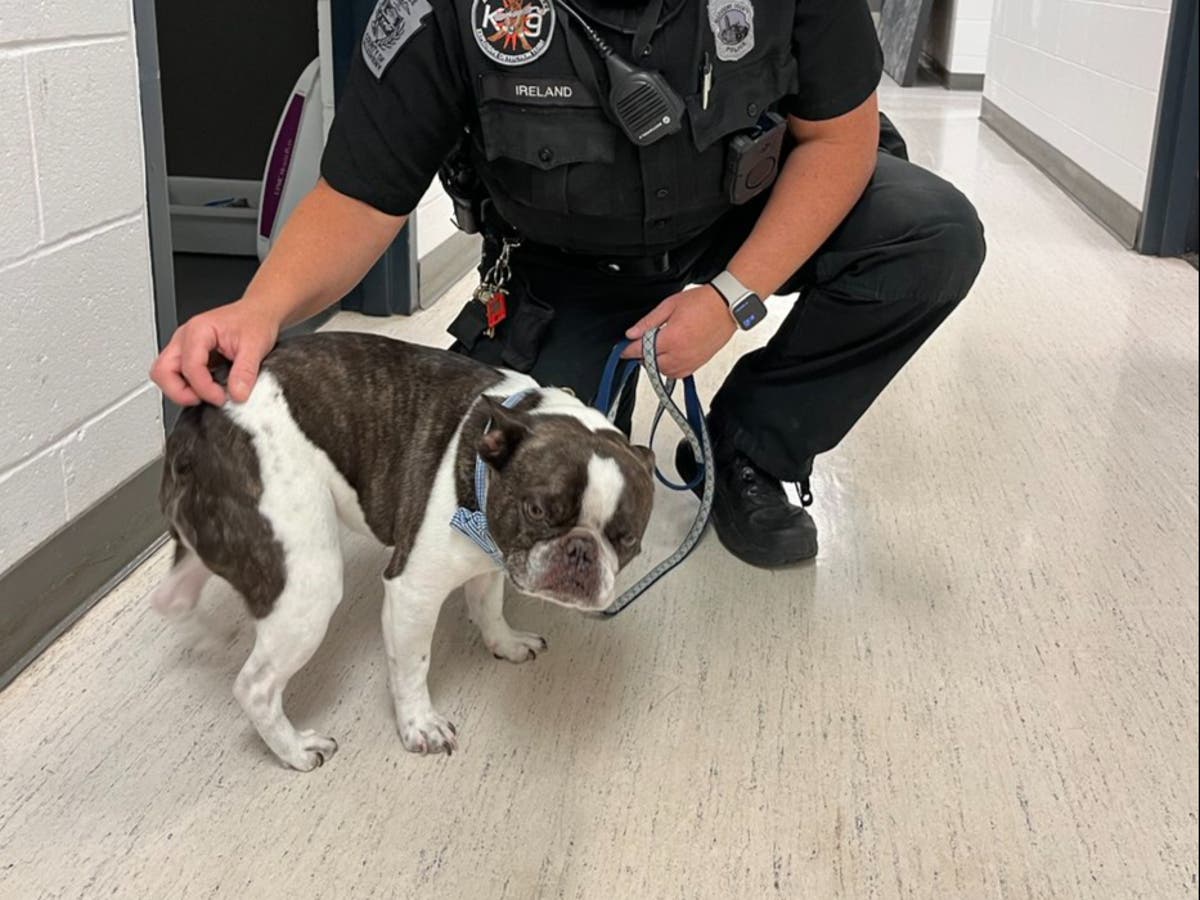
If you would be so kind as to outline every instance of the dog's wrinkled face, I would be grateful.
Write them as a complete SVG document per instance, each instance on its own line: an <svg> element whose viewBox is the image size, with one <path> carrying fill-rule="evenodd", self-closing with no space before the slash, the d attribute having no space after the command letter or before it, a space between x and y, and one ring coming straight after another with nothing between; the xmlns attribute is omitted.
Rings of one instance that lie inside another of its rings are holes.
<svg viewBox="0 0 1200 900"><path fill-rule="evenodd" d="M478 453L493 470L489 484L487 517L493 538L503 553L510 580L523 592L567 606L592 611L604 609L614 600L616 574L640 552L642 538L650 517L653 498L653 456L648 448L631 445L621 432L606 427L595 431L573 416L554 413L516 412L492 403L491 425L481 442Z"/></svg>

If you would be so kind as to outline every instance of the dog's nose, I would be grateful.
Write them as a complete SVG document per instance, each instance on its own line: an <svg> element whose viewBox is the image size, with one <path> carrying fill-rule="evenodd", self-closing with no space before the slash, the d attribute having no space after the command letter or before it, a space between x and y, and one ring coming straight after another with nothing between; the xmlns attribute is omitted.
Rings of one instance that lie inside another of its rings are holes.
<svg viewBox="0 0 1200 900"><path fill-rule="evenodd" d="M597 547L596 543L591 537L584 535L573 535L567 539L565 550L567 558L574 566L585 567L593 565L596 561Z"/></svg>

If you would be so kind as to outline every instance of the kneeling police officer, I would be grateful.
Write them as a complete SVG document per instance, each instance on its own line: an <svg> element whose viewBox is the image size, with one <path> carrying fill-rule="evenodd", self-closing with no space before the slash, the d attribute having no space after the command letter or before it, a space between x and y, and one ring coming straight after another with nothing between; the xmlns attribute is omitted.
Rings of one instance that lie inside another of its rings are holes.
<svg viewBox="0 0 1200 900"><path fill-rule="evenodd" d="M439 170L463 230L484 234L481 289L451 324L455 350L593 398L610 347L660 325L659 362L666 376L689 376L714 357L739 329L775 329L765 346L740 358L712 402L709 419L718 467L713 521L724 545L740 559L764 567L788 566L817 554L817 530L806 508L814 456L835 447L899 370L969 291L985 256L983 231L972 205L949 183L907 161L904 142L876 106L882 58L866 0L444 0L379 0L363 37L324 154L321 183L299 206L243 298L186 322L159 358L151 374L169 397L182 404L225 401L204 365L213 349L235 360L228 390L243 400L280 330L335 302L361 279L399 232ZM685 443L675 463L686 478L696 466ZM777 311L763 297L793 294L798 301ZM617 421L628 428L633 393L627 390ZM799 483L803 506L789 502L782 483Z"/></svg>

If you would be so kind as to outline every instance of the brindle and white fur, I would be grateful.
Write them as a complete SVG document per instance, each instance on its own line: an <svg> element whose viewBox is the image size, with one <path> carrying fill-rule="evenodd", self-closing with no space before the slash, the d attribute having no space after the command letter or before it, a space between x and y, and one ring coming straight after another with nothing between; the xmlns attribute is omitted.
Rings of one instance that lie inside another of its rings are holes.
<svg viewBox="0 0 1200 900"><path fill-rule="evenodd" d="M523 592L582 610L601 610L613 600L616 573L636 555L651 512L653 459L647 448L633 446L601 415L561 390L540 388L526 376L491 369L457 355L368 335L329 333L284 341L268 358L246 403L186 409L168 440L161 502L178 543L175 566L150 600L164 614L190 613L209 575L218 574L242 593L257 626L255 647L235 682L234 693L265 742L284 763L304 772L322 764L338 747L333 739L313 731L297 731L283 711L282 696L288 681L313 655L343 594L343 576L338 523L375 537L394 550L384 576L383 630L398 728L404 748L417 753L451 752L458 746L455 728L431 703L426 681L435 622L447 594L464 585L469 614L493 654L518 663L532 658L547 645L540 636L512 630L502 614L504 574ZM489 465L488 528L505 556L504 568L448 525L457 506L476 507L472 478L477 452ZM511 411L496 402L523 389L532 391Z"/></svg>

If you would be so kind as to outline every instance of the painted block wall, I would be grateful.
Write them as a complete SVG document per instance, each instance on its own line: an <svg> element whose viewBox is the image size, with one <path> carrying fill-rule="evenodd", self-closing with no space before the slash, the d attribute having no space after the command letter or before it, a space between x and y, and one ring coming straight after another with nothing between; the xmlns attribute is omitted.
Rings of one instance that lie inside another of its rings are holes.
<svg viewBox="0 0 1200 900"><path fill-rule="evenodd" d="M987 75L987 59L993 11L993 0L935 0L931 15L930 32L925 49L946 71L956 74Z"/></svg>
<svg viewBox="0 0 1200 900"><path fill-rule="evenodd" d="M145 195L145 178L131 5L127 0L1 0L0 5L0 413L0 574L162 452L161 401L146 376L156 348Z"/></svg>
<svg viewBox="0 0 1200 900"><path fill-rule="evenodd" d="M995 0L984 94L991 102L1064 154L1139 210L1143 207L1151 157L1171 0Z"/></svg>

